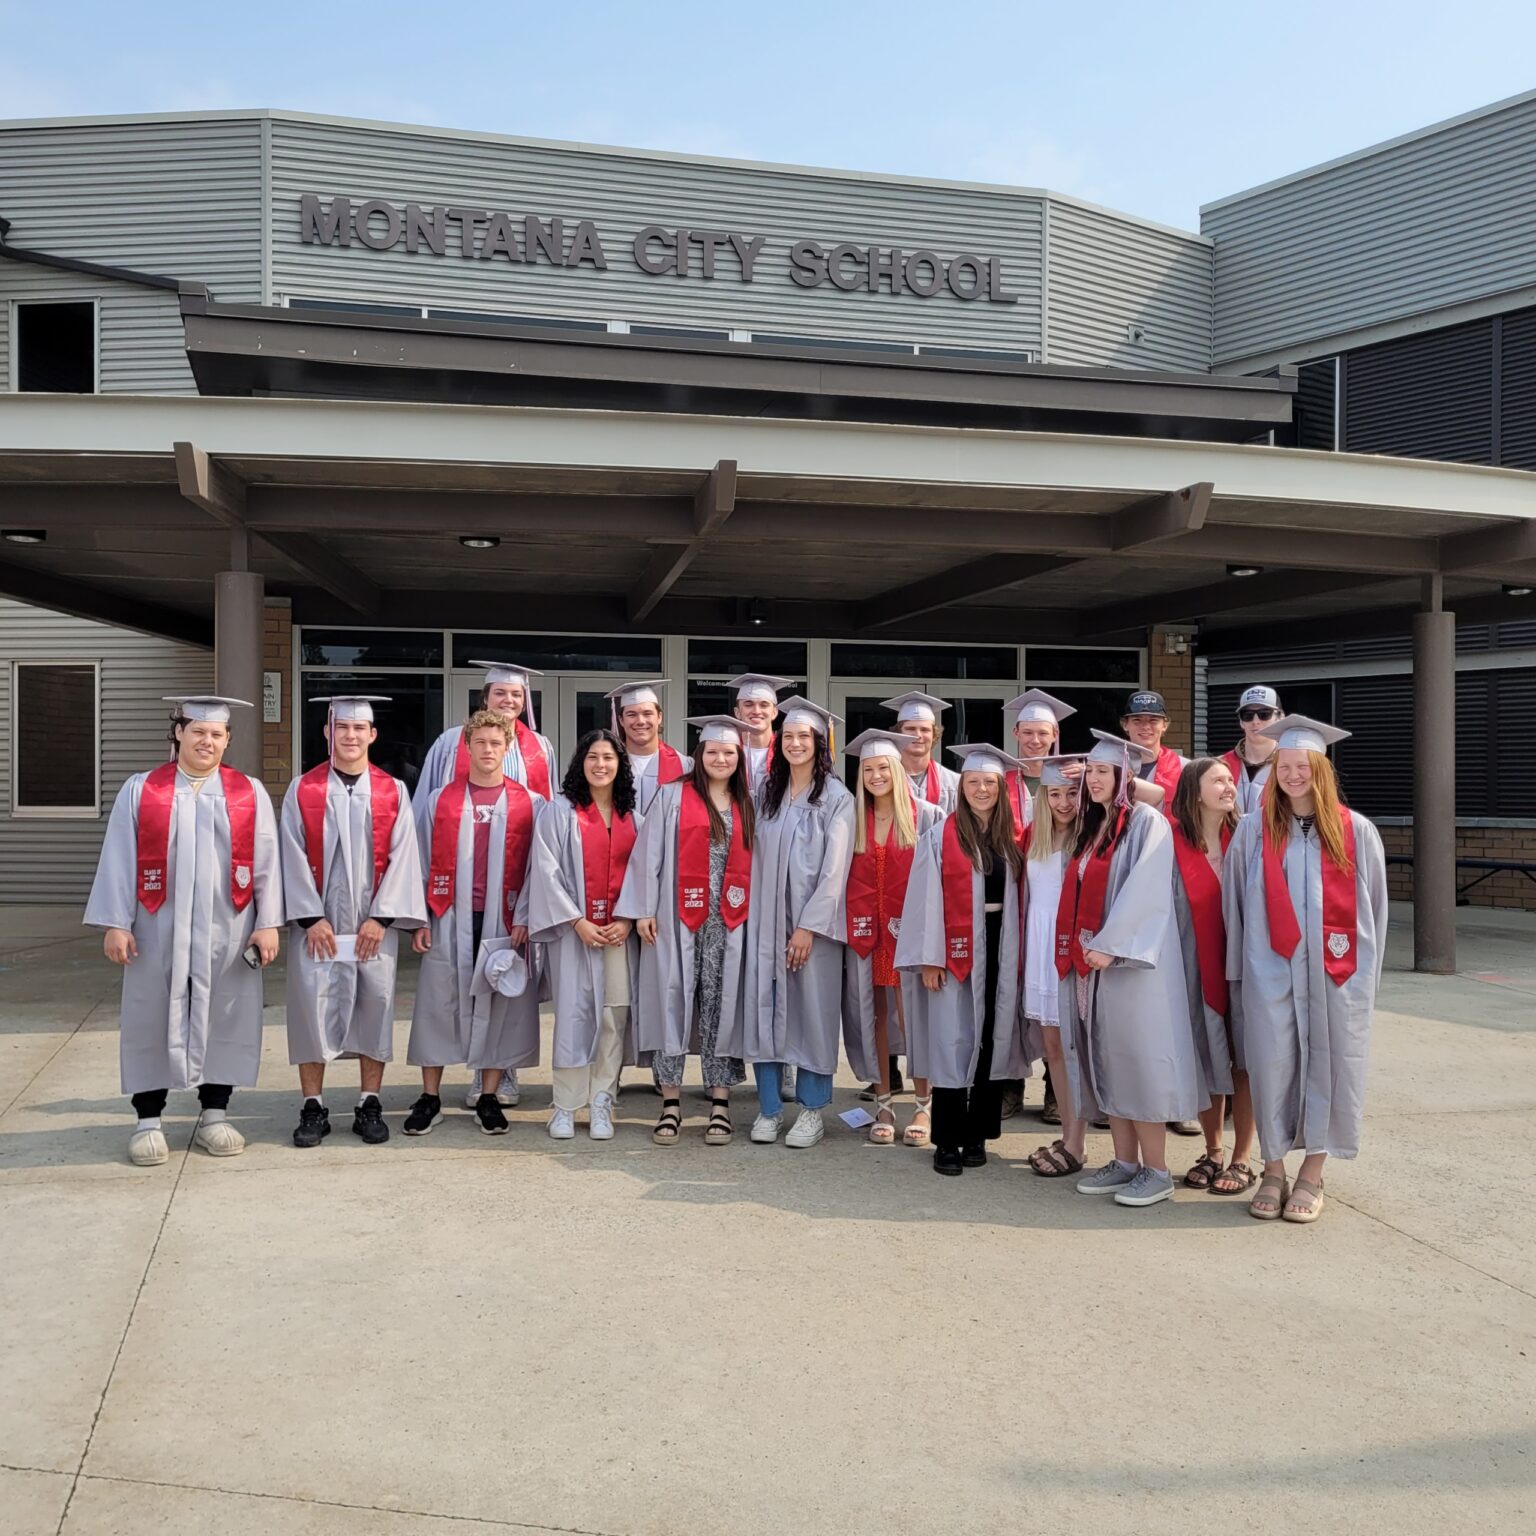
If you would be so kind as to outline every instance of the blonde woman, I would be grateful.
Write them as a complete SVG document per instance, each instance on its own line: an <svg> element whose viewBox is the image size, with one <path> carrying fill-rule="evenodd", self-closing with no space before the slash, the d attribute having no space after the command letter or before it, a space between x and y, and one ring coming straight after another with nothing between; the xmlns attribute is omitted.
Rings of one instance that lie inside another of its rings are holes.
<svg viewBox="0 0 1536 1536"><path fill-rule="evenodd" d="M876 1113L868 1138L875 1145L891 1145L895 1138L891 1061L905 1049L905 1009L903 995L917 984L894 969L896 942L915 850L921 836L945 818L939 806L915 800L902 765L903 736L894 732L868 729L844 749L859 760L855 808L855 835L847 891L848 937L844 958L842 1018L845 1048L854 1073L874 1081ZM931 1138L931 1096L926 1079L914 1081L915 1113L902 1138L907 1146L926 1147Z"/></svg>

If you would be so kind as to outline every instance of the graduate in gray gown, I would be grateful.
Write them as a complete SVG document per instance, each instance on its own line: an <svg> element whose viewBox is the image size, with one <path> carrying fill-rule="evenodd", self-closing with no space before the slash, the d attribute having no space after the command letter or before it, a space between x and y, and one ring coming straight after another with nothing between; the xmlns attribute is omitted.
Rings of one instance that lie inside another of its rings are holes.
<svg viewBox="0 0 1536 1536"><path fill-rule="evenodd" d="M678 782L692 771L693 758L679 753L661 738L663 716L660 691L667 686L665 679L624 684L609 693L613 714L612 729L623 745L634 787L634 813L641 819L649 809L658 791L667 784Z"/></svg>
<svg viewBox="0 0 1536 1536"><path fill-rule="evenodd" d="M290 1063L299 1067L302 1103L293 1143L300 1148L316 1147L330 1131L329 1111L322 1098L326 1064L338 1058L358 1059L361 1090L351 1130L367 1144L382 1144L389 1136L379 1097L385 1063L392 1059L399 933L421 927L426 919L423 879L410 798L405 785L370 763L370 749L377 736L373 705L389 701L381 695L312 699L329 705L326 728L329 758L291 783L283 803L280 825L287 919L295 928L287 966L286 1017Z"/></svg>
<svg viewBox="0 0 1536 1536"><path fill-rule="evenodd" d="M960 795L955 812L923 836L914 859L896 949L896 968L919 974L922 985L911 993L907 1024L909 1070L932 1083L934 1169L952 1176L987 1162L985 1142L1000 1136L1002 1082L1027 1073L1020 982L1020 946L1023 861L1006 792L1005 775L1021 761L988 744L958 744L951 749L961 758Z"/></svg>
<svg viewBox="0 0 1536 1536"><path fill-rule="evenodd" d="M172 697L175 757L157 769L126 778L113 805L83 923L104 931L105 957L124 968L120 1021L121 1086L131 1096L138 1122L129 1142L129 1159L138 1166L163 1165L170 1155L160 1122L170 1089L197 1088L202 1112L194 1140L212 1156L238 1155L246 1143L226 1115L233 1087L256 1084L262 1042L263 968L276 958L283 914L281 869L275 816L263 784L223 765L232 707L250 708L244 701L211 696Z"/></svg>
<svg viewBox="0 0 1536 1536"><path fill-rule="evenodd" d="M1371 1023L1382 969L1388 920L1385 861L1378 832L1370 821L1340 804L1336 776L1325 749L1350 733L1294 714L1266 728L1279 743L1269 789L1259 813L1243 819L1227 853L1224 887L1228 979L1240 985L1242 1042L1266 1171L1249 1209L1259 1219L1315 1220L1322 1209L1325 1158L1353 1158L1358 1151ZM1285 1154L1295 1148L1306 1153L1293 1188L1286 1185Z"/></svg>
<svg viewBox="0 0 1536 1536"><path fill-rule="evenodd" d="M475 1113L485 1134L505 1134L509 1127L495 1092L502 1070L536 1064L539 1054L538 947L528 945L529 881L534 825L544 802L501 770L510 724L495 711L481 710L470 716L465 728L471 756L470 776L432 792L417 817L421 860L425 870L429 924L413 933L413 948L422 956L408 1047L408 1062L422 1068L423 1090L403 1125L407 1135L427 1134L441 1119L440 1085L444 1066L465 1063L482 1075Z"/></svg>
<svg viewBox="0 0 1536 1536"><path fill-rule="evenodd" d="M904 738L892 731L866 730L843 748L859 761L859 775L855 797L854 852L850 863L847 899L848 941L845 947L842 1008L844 1044L852 1071L873 1082L876 1109L868 1140L877 1146L894 1144L896 1123L893 1090L896 1059L907 1051L904 1020L919 978L895 969L895 947L918 841L944 818L938 806L914 800L900 758ZM914 1079L914 1118L903 1133L904 1145L926 1148L931 1142L931 1092L926 1079Z"/></svg>
<svg viewBox="0 0 1536 1536"><path fill-rule="evenodd" d="M1079 1181L1076 1189L1087 1194L1111 1194L1123 1206L1151 1205L1171 1197L1173 1186L1166 1159L1167 1121L1192 1119L1201 1104L1183 969L1171 894L1174 865L1171 829L1167 816L1130 797L1135 765L1153 758L1150 750L1097 730L1082 776L1087 797L1081 834L1065 868L1057 928L1058 1006L1063 1052L1079 1110L1088 1120L1108 1116L1116 1158Z"/></svg>
<svg viewBox="0 0 1536 1536"><path fill-rule="evenodd" d="M749 787L754 796L764 783L776 749L774 725L778 717L778 692L792 685L792 680L767 674L746 673L730 680L727 686L736 690L733 715L743 728L742 753Z"/></svg>
<svg viewBox="0 0 1536 1536"><path fill-rule="evenodd" d="M959 775L939 761L939 746L943 735L938 716L951 707L943 700L919 691L910 691L881 702L882 706L896 712L896 730L907 739L903 749L903 761L915 800L937 805L946 815L955 809L959 792Z"/></svg>
<svg viewBox="0 0 1536 1536"><path fill-rule="evenodd" d="M740 1040L743 972L756 822L742 754L744 727L731 716L707 716L690 720L701 729L693 774L662 789L644 821L629 861L616 912L634 921L642 946L634 1016L641 1059L653 1065L662 1091L662 1111L652 1138L659 1145L676 1145L681 1129L681 1084L688 1054L697 1054L712 1106L705 1144L722 1147L733 1139L728 1090L746 1076L742 1060L726 1051L725 1039Z"/></svg>
<svg viewBox="0 0 1536 1536"><path fill-rule="evenodd" d="M741 1037L726 1034L727 1050L753 1064L760 1102L750 1139L759 1145L776 1142L783 1122L782 1066L794 1065L800 1112L786 1139L786 1145L807 1149L824 1136L823 1111L830 1102L839 1053L843 952L847 929L845 898L854 832L854 799L837 776L829 742L837 717L798 695L784 701L778 750L765 784L758 792L750 915L748 919Z"/></svg>
<svg viewBox="0 0 1536 1536"><path fill-rule="evenodd" d="M612 1111L623 1065L636 1061L631 1004L638 991L639 940L632 933L632 923L614 912L638 833L634 786L619 736L609 730L595 730L579 741L561 789L538 819L530 877L529 938L541 947L551 980L554 1017L552 1048L553 1106L548 1128L554 1140L573 1138L576 1112L588 1110L590 1139L605 1140L613 1137Z"/></svg>

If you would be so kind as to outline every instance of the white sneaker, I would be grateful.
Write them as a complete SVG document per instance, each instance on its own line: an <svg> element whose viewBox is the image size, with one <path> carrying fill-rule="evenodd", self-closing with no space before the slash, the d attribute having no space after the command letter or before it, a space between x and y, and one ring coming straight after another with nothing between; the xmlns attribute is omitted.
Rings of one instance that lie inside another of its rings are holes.
<svg viewBox="0 0 1536 1536"><path fill-rule="evenodd" d="M518 1086L516 1069L504 1069L496 1093L497 1101L503 1107L516 1107L520 1101L520 1091ZM476 1072L470 1082L465 1097L465 1107L472 1110L476 1107L481 1090L481 1074Z"/></svg>
<svg viewBox="0 0 1536 1536"><path fill-rule="evenodd" d="M201 1122L194 1135L194 1142L211 1156L222 1157L236 1156L244 1152L246 1143L243 1136L227 1119L215 1122Z"/></svg>
<svg viewBox="0 0 1536 1536"><path fill-rule="evenodd" d="M575 1135L575 1127L574 1112L556 1107L552 1112L548 1125L548 1132L551 1138L559 1140L572 1139Z"/></svg>
<svg viewBox="0 0 1536 1536"><path fill-rule="evenodd" d="M168 1145L161 1129L152 1128L134 1131L130 1138L129 1147L130 1161L137 1166L155 1166L167 1163L169 1155Z"/></svg>
<svg viewBox="0 0 1536 1536"><path fill-rule="evenodd" d="M787 1147L806 1148L814 1145L824 1138L824 1129L822 1111L818 1109L803 1108L784 1140Z"/></svg>
<svg viewBox="0 0 1536 1536"><path fill-rule="evenodd" d="M614 1138L614 1128L612 1118L612 1098L606 1093L598 1093L593 1099L589 1107L589 1138L595 1140L607 1140Z"/></svg>
<svg viewBox="0 0 1536 1536"><path fill-rule="evenodd" d="M756 1116L749 1137L750 1141L757 1144L772 1144L777 1141L782 1125L783 1117L782 1112L771 1116L761 1113Z"/></svg>

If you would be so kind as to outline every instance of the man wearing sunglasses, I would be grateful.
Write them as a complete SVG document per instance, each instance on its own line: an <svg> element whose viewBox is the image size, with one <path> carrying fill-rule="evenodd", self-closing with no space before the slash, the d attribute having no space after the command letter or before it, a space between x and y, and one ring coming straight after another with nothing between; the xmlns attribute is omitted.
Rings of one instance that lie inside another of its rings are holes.
<svg viewBox="0 0 1536 1536"><path fill-rule="evenodd" d="M1237 813L1241 816L1257 811L1261 804L1264 787L1269 777L1276 739L1265 734L1266 728L1282 714L1278 693L1268 686L1256 685L1245 690L1241 696L1237 712L1243 735L1234 749L1224 754L1222 760L1231 771L1237 788Z"/></svg>

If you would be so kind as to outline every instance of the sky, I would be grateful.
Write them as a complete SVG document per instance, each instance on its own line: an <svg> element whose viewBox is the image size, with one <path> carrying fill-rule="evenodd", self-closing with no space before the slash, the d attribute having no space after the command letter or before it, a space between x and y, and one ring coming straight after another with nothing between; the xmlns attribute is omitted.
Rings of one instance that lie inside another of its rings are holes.
<svg viewBox="0 0 1536 1536"><path fill-rule="evenodd" d="M265 107L797 164L1050 188L1189 230L1198 227L1200 204L1536 86L1536 6L1488 0L1333 0L1264 5L1177 0L1160 3L1037 4L1032 0L787 0L752 8L691 0L419 3L225 5L164 0L152 6L0 0L0 118Z"/></svg>

